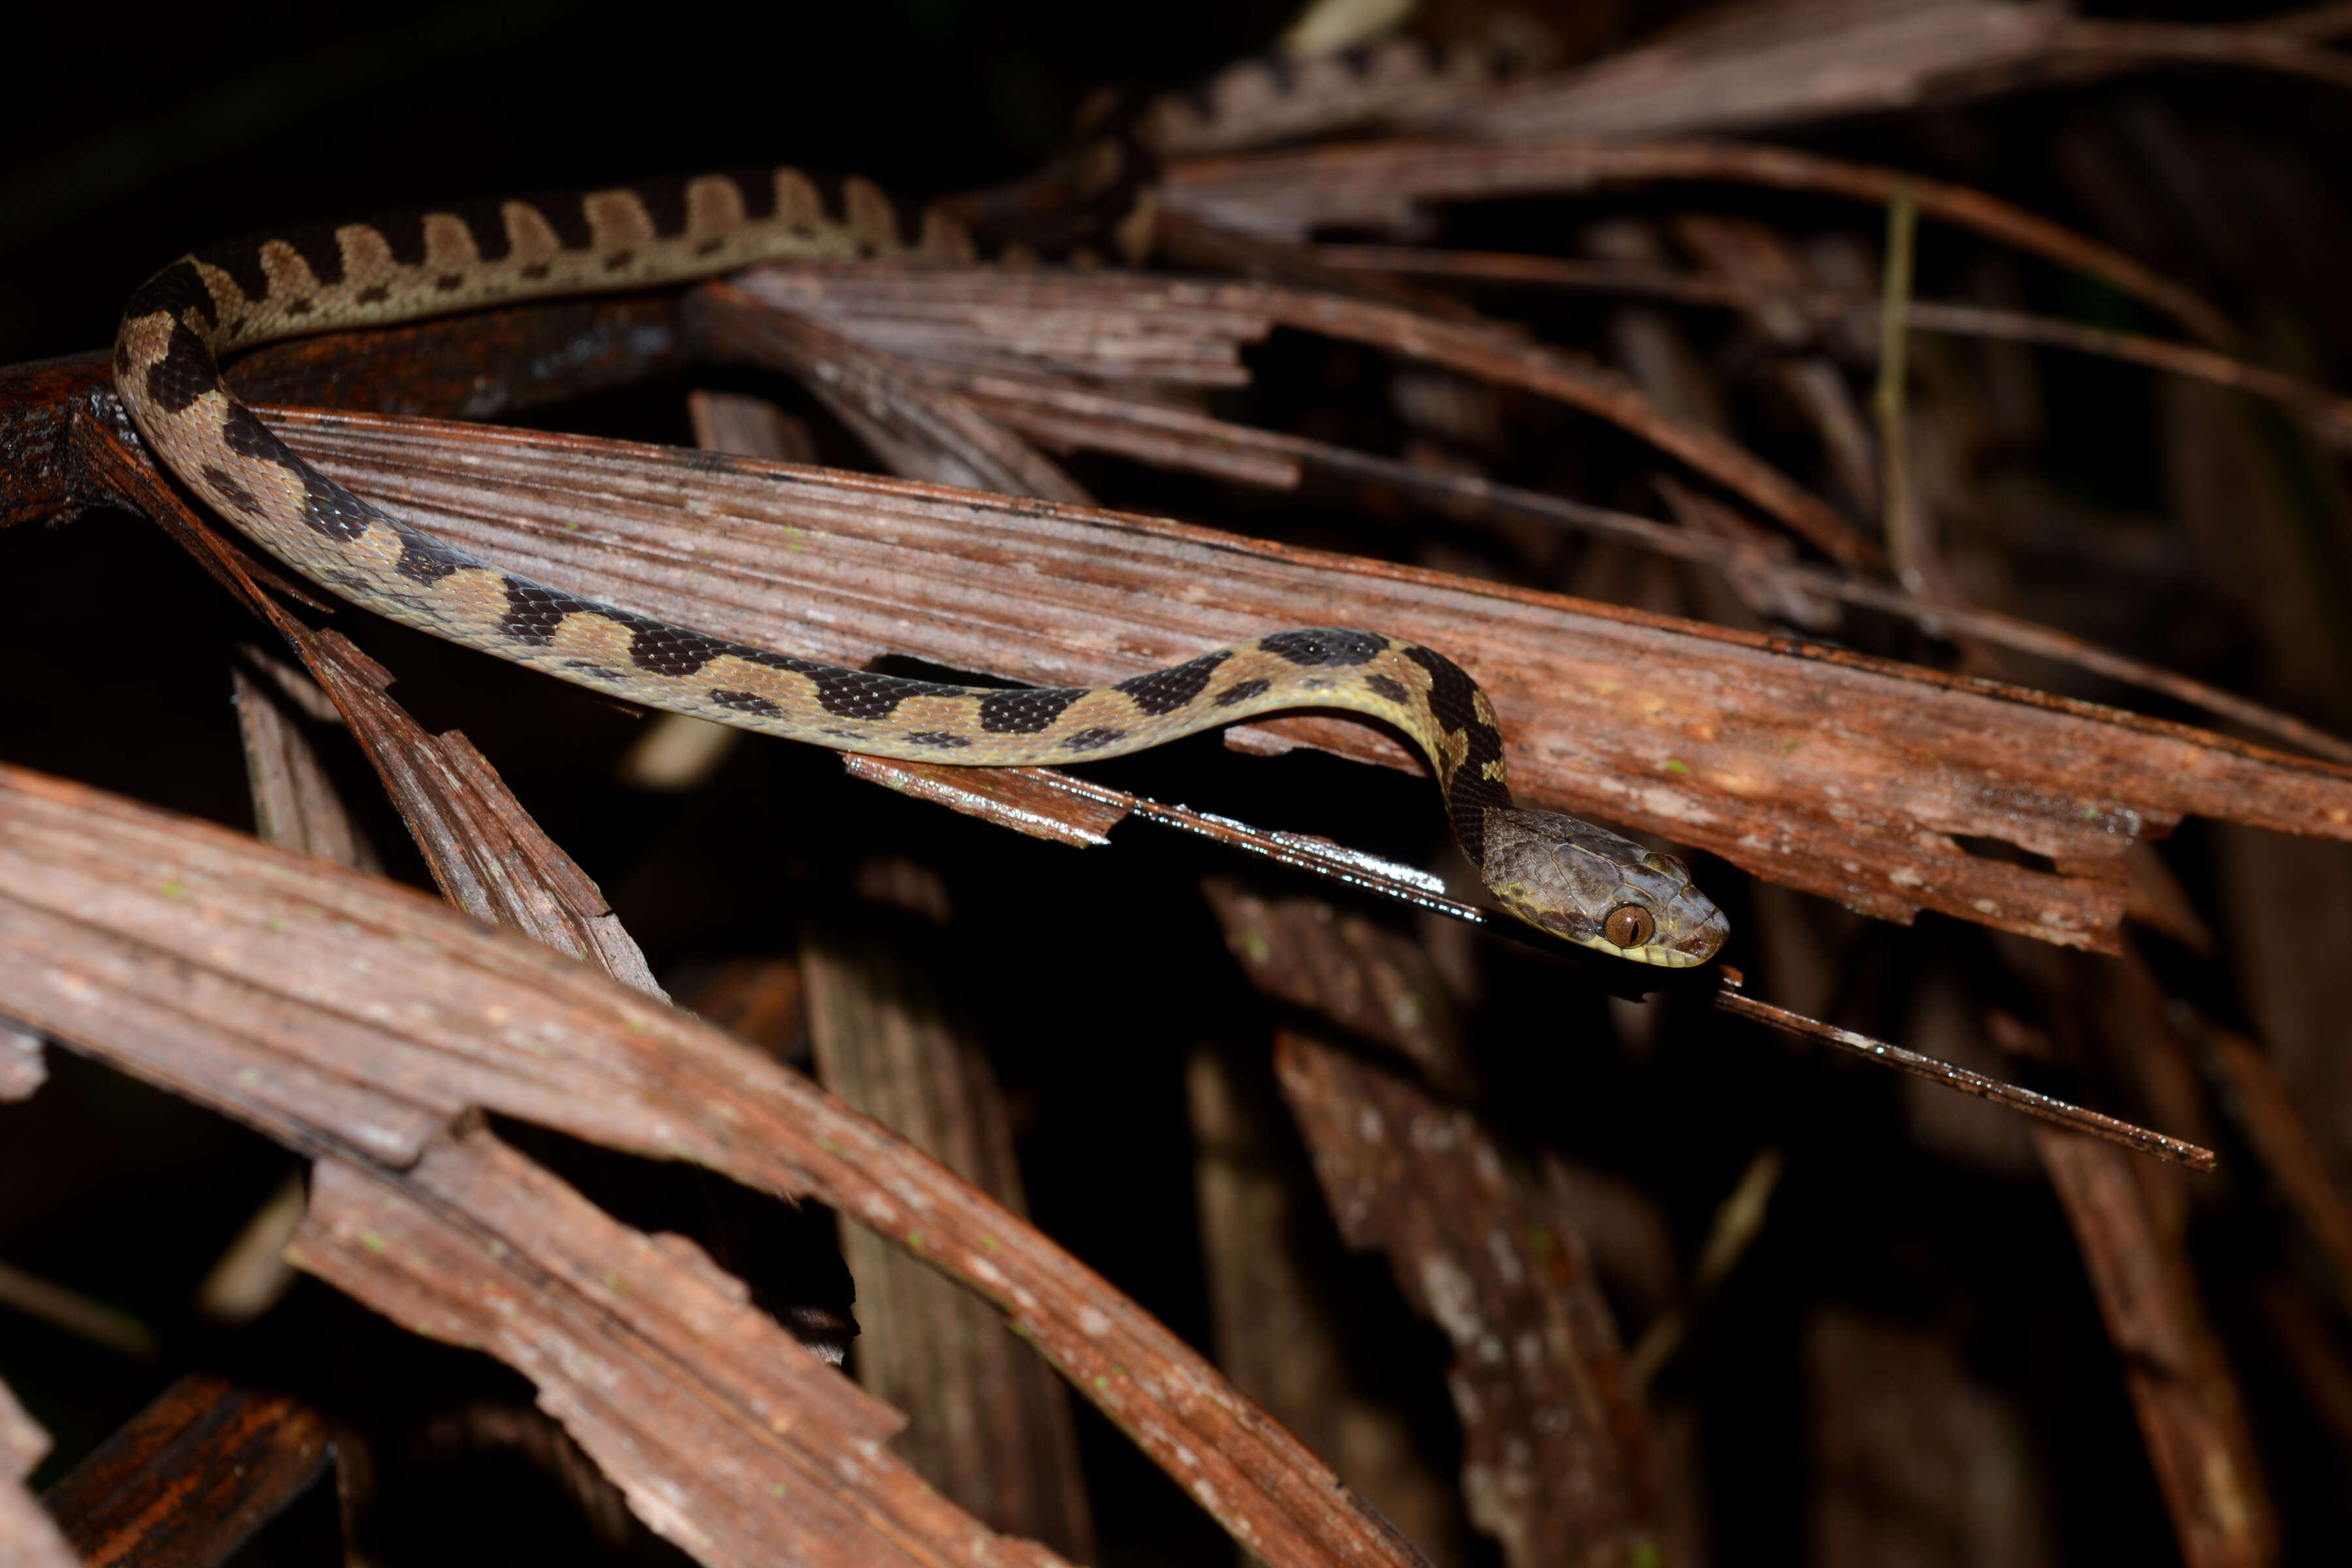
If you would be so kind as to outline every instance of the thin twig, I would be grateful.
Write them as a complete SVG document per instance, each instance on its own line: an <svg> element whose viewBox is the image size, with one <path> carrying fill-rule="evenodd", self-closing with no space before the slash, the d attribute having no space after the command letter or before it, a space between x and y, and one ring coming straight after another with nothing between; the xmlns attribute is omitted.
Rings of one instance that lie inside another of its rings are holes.
<svg viewBox="0 0 2352 1568"><path fill-rule="evenodd" d="M1890 565L1906 587L1920 587L1919 545L1912 512L1907 447L1906 390L1907 329L1906 316L1914 274L1917 210L1908 182L1898 184L1888 204L1879 336L1880 356L1879 374L1873 402L1881 437L1884 524Z"/></svg>
<svg viewBox="0 0 2352 1568"><path fill-rule="evenodd" d="M1747 996L1737 973L1726 967L1712 1003L1718 1009L1804 1038L1816 1040L1961 1092L1994 1101L2042 1121L2200 1171L2214 1170L2217 1157L2208 1149ZM1429 875L1317 838L1251 828L1247 824L1129 795L1123 802L1134 815L1432 912L1517 936L1512 922L1498 919L1481 906L1452 898ZM1055 774L1055 783L1084 797L1100 800L1105 787Z"/></svg>
<svg viewBox="0 0 2352 1568"><path fill-rule="evenodd" d="M152 1359L158 1352L156 1332L139 1318L5 1262L0 1262L0 1306L37 1320L91 1343L136 1360Z"/></svg>
<svg viewBox="0 0 2352 1568"><path fill-rule="evenodd" d="M1775 305L1793 307L1823 322L1884 312L1880 296L1832 290L1772 290L1733 280L1640 263L1365 245L1328 245L1314 247L1315 259L1337 268L1391 271L1534 284L1563 289L1636 295L1689 304L1747 310ZM2317 438L2338 449L2352 447L2352 400L2305 380L2210 349L1990 306L1913 300L1905 302L1905 322L1908 329L2055 347L2122 361L2200 380L2269 399L2305 420Z"/></svg>
<svg viewBox="0 0 2352 1568"><path fill-rule="evenodd" d="M1713 999L1717 1009L1889 1066L1960 1092L1994 1101L2042 1121L2202 1172L2215 1170L2216 1155L2203 1147L1874 1039L1752 998L1727 984Z"/></svg>
<svg viewBox="0 0 2352 1568"><path fill-rule="evenodd" d="M901 762L852 753L844 759L850 773L1026 833L1071 844L1105 845L1110 829L1129 815L1422 910L1517 938L1525 929L1479 905L1451 896L1436 876L1318 837L1267 829L1043 768L973 770ZM2200 1170L2213 1169L2214 1154L2200 1147L1748 997L1737 973L1726 966L1712 1002L1717 1008L1803 1037L1811 1038L2065 1127Z"/></svg>
<svg viewBox="0 0 2352 1568"><path fill-rule="evenodd" d="M2274 14L2243 25L2245 29L2317 44L2352 35L2352 5L2336 1L2298 11Z"/></svg>
<svg viewBox="0 0 2352 1568"><path fill-rule="evenodd" d="M2084 57L2094 60L2158 61L2239 67L2294 75L2341 88L2352 88L2352 58L2258 24L2237 26L2200 26L2134 19L2082 18L2064 23L2051 42L2051 53L2061 59Z"/></svg>
<svg viewBox="0 0 2352 1568"><path fill-rule="evenodd" d="M1785 1156L1778 1147L1767 1145L1754 1156L1729 1194L1720 1203L1700 1256L1686 1299L1664 1310L1648 1325L1626 1358L1627 1377L1638 1388L1647 1388L1684 1343L1696 1311L1728 1275L1759 1234L1785 1167Z"/></svg>
<svg viewBox="0 0 2352 1568"><path fill-rule="evenodd" d="M1182 162L1169 168L1162 192L1167 203L1213 222L1302 243L1318 227L1342 226L1393 227L1410 219L1423 204L1583 191L1612 183L1706 182L1828 195L1880 207L1908 183L1922 216L1965 229L2109 284L2168 316L2213 346L2231 346L2242 337L2231 321L2187 289L2138 259L2063 225L1969 186L1770 144L1714 140L1622 142L1584 137L1521 144L1401 138L1289 153Z"/></svg>
<svg viewBox="0 0 2352 1568"><path fill-rule="evenodd" d="M1747 996L1735 970L1724 969L1725 982L1711 1000L1718 1009L1804 1038L1814 1039L1969 1095L1991 1100L2032 1117L2200 1171L2215 1169L2216 1156L2202 1147ZM1484 908L1445 895L1428 875L1324 841L1293 834L1265 832L1229 819L1136 796L1126 797L1134 815L1423 910L1516 936L1512 922L1497 919ZM1055 774L1057 783L1082 795L1099 798L1103 786Z"/></svg>
<svg viewBox="0 0 2352 1568"><path fill-rule="evenodd" d="M2316 437L2338 450L2352 448L2352 400L2297 377L2211 350L1990 307L1961 303L1912 301L1906 308L1907 323L1915 330L1996 339L2067 349L2166 371L2270 399L2306 421Z"/></svg>

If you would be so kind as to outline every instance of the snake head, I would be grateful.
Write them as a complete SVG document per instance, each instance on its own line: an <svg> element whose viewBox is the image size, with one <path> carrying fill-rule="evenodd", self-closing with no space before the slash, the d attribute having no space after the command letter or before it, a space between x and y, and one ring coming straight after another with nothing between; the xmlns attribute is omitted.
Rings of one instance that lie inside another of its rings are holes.
<svg viewBox="0 0 2352 1568"><path fill-rule="evenodd" d="M1516 808L1490 808L1486 814L1482 874L1489 889L1513 915L1577 944L1635 962L1672 968L1695 967L1712 959L1727 935L1728 922L1719 909L1697 889L1681 861L1571 816Z"/></svg>

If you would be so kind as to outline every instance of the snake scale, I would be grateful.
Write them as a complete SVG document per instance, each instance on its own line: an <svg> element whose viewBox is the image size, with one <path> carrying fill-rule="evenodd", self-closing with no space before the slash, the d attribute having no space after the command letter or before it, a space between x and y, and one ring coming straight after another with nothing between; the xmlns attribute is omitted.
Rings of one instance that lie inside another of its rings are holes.
<svg viewBox="0 0 2352 1568"><path fill-rule="evenodd" d="M1493 707L1475 680L1444 656L1396 637L1347 628L1285 629L1113 684L1086 689L971 689L828 666L728 641L540 584L455 549L329 480L281 443L223 384L221 354L300 333L414 320L526 299L667 285L768 259L969 261L973 248L961 229L937 212L905 215L876 187L856 178L829 185L791 169L764 169L467 205L333 226L290 228L197 250L155 274L126 305L115 347L115 384L140 432L174 475L263 549L330 591L404 625L629 700L829 747L938 763L996 765L1071 763L1133 752L1227 722L1279 710L1340 709L1383 720L1416 741L1434 767L1457 840L1502 906L1526 921L1587 948L1673 969L1705 963L1722 944L1727 922L1676 860L1576 818L1513 806Z"/></svg>

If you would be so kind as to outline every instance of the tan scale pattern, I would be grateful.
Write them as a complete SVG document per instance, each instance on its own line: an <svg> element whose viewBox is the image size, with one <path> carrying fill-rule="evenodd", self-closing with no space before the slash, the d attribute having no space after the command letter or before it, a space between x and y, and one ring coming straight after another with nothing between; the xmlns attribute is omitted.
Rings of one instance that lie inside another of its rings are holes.
<svg viewBox="0 0 2352 1568"><path fill-rule="evenodd" d="M157 274L127 307L117 340L116 385L143 436L184 482L274 555L335 593L408 626L620 698L821 745L933 763L986 765L1056 763L1118 756L1254 715L1296 709L1342 709L1381 720L1413 738L1433 762L1462 845L1513 913L1573 942L1654 964L1680 968L1706 961L1721 942L1720 919L1673 861L1577 820L1512 808L1492 704L1465 673L1430 650L1374 633L1327 628L1276 633L1116 685L1078 690L970 689L835 668L733 644L547 588L451 549L310 470L226 392L217 371L218 353L301 332L404 321L530 298L656 287L772 258L971 260L968 238L933 212L908 243L898 211L877 187L852 178L831 201L808 176L783 169L537 198L285 234L197 252ZM1549 842L1573 843L1602 864L1671 866L1705 929L1661 931L1654 942L1623 951L1599 934L1608 900L1636 896L1629 888L1563 896L1541 866ZM1521 851L1505 876L1487 846L1505 827Z"/></svg>

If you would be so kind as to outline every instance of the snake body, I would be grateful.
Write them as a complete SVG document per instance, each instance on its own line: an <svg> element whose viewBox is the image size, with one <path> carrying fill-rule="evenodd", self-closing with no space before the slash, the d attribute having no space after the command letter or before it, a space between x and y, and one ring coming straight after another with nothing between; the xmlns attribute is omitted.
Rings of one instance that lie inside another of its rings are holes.
<svg viewBox="0 0 2352 1568"><path fill-rule="evenodd" d="M1435 768L1457 840L1504 907L1528 922L1590 948L1670 968L1704 963L1722 943L1726 922L1677 861L1576 818L1514 807L1490 700L1462 668L1433 650L1377 632L1326 627L1279 631L1110 685L1081 689L971 689L829 666L721 639L541 584L453 548L321 476L269 431L222 383L221 354L303 332L406 321L535 297L656 287L771 259L970 260L971 242L940 215L904 215L877 188L855 178L830 188L795 171L777 168L485 203L334 226L288 229L194 251L155 274L128 302L117 334L116 389L146 441L180 479L259 546L334 594L429 633L629 700L837 749L940 763L1003 765L1068 763L1122 755L1259 713L1300 709L1345 709L1386 721L1414 739Z"/></svg>

